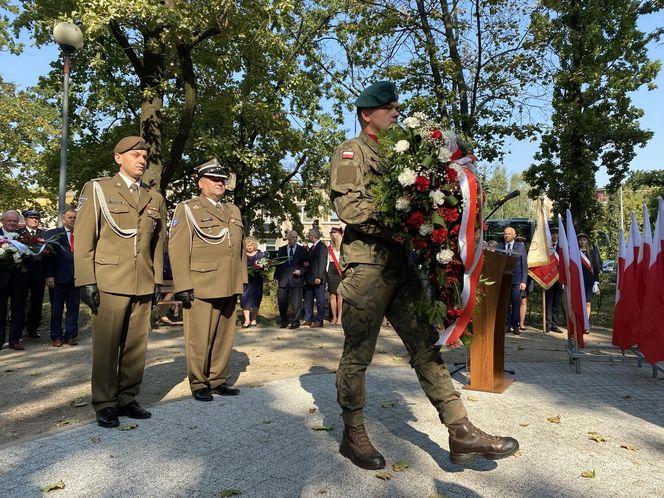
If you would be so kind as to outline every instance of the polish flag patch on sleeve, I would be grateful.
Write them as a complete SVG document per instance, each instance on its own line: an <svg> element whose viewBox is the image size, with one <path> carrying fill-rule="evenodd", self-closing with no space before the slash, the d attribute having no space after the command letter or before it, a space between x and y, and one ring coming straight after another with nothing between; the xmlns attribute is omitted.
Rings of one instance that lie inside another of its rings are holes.
<svg viewBox="0 0 664 498"><path fill-rule="evenodd" d="M342 151L342 159L353 159L354 157L354 152L352 151Z"/></svg>

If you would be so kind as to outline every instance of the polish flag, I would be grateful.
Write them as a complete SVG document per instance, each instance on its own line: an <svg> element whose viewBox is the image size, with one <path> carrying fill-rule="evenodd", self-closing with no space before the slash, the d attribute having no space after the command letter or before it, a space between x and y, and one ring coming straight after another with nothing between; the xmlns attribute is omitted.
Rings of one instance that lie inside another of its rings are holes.
<svg viewBox="0 0 664 498"><path fill-rule="evenodd" d="M585 292L577 238L573 225L571 214L567 209L567 225L568 229L566 233L561 216L558 216L559 226L559 246L562 252L561 263L561 277L564 272L566 306L568 326L568 335L574 334L579 345L584 348L584 333L589 327L585 301Z"/></svg>
<svg viewBox="0 0 664 498"><path fill-rule="evenodd" d="M664 201L660 197L658 214L648 268L645 284L645 293L642 303L642 312L640 322L639 347L649 363L653 364L664 360L664 329L661 325L661 316L664 309Z"/></svg>
<svg viewBox="0 0 664 498"><path fill-rule="evenodd" d="M614 323L613 344L624 350L634 346L637 342L637 335L639 324L639 308L637 287L638 271L637 265L640 249L640 235L635 214L632 211L632 218L625 256L624 267L619 275L620 289L620 295L616 305L614 316Z"/></svg>
<svg viewBox="0 0 664 498"><path fill-rule="evenodd" d="M548 289L559 280L558 260L553 250L552 245L551 236L543 202L539 199L538 216L535 233L531 242L527 258L528 262L528 273L537 283L545 289Z"/></svg>
<svg viewBox="0 0 664 498"><path fill-rule="evenodd" d="M647 275L649 270L651 250L653 240L652 235L649 214L646 204L644 202L643 207L643 232L641 242L641 250L639 251L637 263L637 305L639 308L638 312L639 316L644 297L645 297ZM640 336L640 331L636 334Z"/></svg>

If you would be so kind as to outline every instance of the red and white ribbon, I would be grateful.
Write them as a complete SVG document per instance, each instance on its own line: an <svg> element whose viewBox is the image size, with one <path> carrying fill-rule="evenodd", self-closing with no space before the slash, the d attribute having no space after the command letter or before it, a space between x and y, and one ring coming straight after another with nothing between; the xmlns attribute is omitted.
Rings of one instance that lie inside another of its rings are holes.
<svg viewBox="0 0 664 498"><path fill-rule="evenodd" d="M460 338L470 321L474 312L476 304L476 293L483 264L483 222L478 223L479 233L477 237L475 231L477 218L482 219L482 206L481 202L482 196L481 186L470 165L471 161L462 159L454 162L460 163L459 182L463 199L463 207L461 225L458 238L459 252L464 269L463 288L461 295L461 315L441 333L436 345L453 344Z"/></svg>

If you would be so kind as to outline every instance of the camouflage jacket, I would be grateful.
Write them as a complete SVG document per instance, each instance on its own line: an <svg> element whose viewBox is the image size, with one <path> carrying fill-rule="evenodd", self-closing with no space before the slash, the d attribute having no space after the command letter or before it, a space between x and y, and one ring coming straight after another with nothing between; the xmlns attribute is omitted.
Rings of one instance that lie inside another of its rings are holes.
<svg viewBox="0 0 664 498"><path fill-rule="evenodd" d="M380 213L374 204L371 189L371 181L379 174L380 157L378 144L363 131L359 136L343 143L336 149L331 162L331 199L338 217L347 225L343 236L341 265L345 267L352 263L361 263L391 266L403 266L407 263L404 246L392 240L392 236L394 232L381 224Z"/></svg>

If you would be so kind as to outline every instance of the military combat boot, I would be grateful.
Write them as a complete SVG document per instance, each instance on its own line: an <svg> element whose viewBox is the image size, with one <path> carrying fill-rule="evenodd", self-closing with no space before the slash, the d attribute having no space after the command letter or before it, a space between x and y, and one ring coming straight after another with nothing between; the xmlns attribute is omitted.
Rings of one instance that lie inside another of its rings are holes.
<svg viewBox="0 0 664 498"><path fill-rule="evenodd" d="M469 420L466 416L452 425L448 426L450 458L453 464L467 464L473 461L476 456L482 456L488 459L494 460L508 457L512 455L518 450L519 446L518 442L514 438L493 436L485 433L476 427Z"/></svg>
<svg viewBox="0 0 664 498"><path fill-rule="evenodd" d="M383 469L386 465L385 460L381 453L377 451L370 441L366 433L364 425L353 427L346 425L343 434L343 438L339 450L342 455L349 459L357 466L365 469L372 470Z"/></svg>

